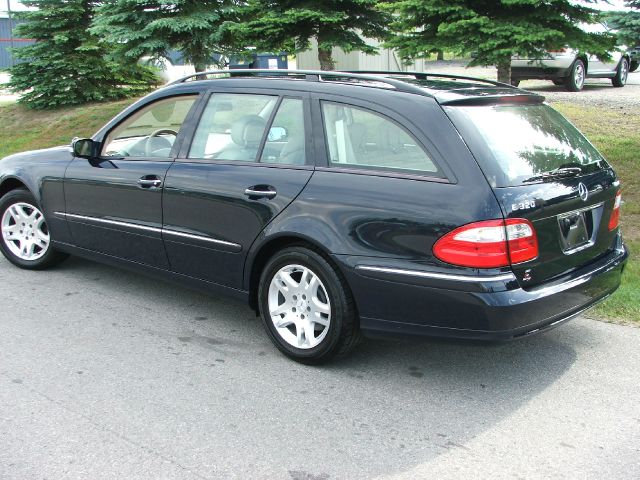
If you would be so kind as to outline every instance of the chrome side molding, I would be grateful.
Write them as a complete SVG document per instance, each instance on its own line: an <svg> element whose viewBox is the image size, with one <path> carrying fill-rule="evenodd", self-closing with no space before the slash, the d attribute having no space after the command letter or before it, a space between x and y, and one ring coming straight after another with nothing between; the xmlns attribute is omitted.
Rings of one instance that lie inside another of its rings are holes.
<svg viewBox="0 0 640 480"><path fill-rule="evenodd" d="M507 273L495 275L482 275L478 276L460 275L422 271L382 267L365 265L357 265L354 269L367 271L394 274L415 277L428 278L461 282L471 282L475 283L480 282L509 281L516 280L514 273Z"/></svg>
<svg viewBox="0 0 640 480"><path fill-rule="evenodd" d="M242 247L240 244L214 239L210 237L185 233L171 229L153 227L127 222L113 220L109 220L95 217L59 212L54 212L55 215L66 219L72 219L91 222L99 224L125 227L138 230L183 238L202 241L214 244L226 246L240 251Z"/></svg>

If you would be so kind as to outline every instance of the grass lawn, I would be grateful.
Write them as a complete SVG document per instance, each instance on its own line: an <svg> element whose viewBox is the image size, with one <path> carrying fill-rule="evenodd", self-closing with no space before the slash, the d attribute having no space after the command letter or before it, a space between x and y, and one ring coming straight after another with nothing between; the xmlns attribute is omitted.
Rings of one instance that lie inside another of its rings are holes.
<svg viewBox="0 0 640 480"><path fill-rule="evenodd" d="M631 257L624 274L622 286L614 295L594 309L590 314L613 321L631 322L640 325L640 112L616 111L593 107L588 107L565 104L553 104L580 129L612 164L622 181L622 194L623 202L621 222L625 241L631 252Z"/></svg>
<svg viewBox="0 0 640 480"><path fill-rule="evenodd" d="M556 108L569 118L593 142L615 167L623 182L623 194L622 227L626 242L632 252L632 256L624 275L622 287L609 299L594 310L592 315L613 321L640 324L640 112L633 113L567 104L553 104ZM64 144L68 144L73 136L90 136L132 101L125 100L117 102L98 104L46 112L28 110L13 103L0 104L0 158L12 153Z"/></svg>

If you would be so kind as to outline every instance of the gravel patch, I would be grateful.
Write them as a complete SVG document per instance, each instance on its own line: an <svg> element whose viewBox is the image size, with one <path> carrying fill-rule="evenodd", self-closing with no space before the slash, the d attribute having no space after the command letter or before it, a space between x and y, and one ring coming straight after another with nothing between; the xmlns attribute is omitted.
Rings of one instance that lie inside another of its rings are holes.
<svg viewBox="0 0 640 480"><path fill-rule="evenodd" d="M18 100L18 96L10 93L5 87L8 82L9 82L10 76L7 72L0 72L0 103L5 102Z"/></svg>

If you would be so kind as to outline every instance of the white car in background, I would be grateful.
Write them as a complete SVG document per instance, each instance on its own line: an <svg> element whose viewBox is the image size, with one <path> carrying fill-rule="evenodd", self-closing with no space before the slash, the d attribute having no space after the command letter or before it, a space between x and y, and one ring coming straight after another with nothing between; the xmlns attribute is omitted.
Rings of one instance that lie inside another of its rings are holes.
<svg viewBox="0 0 640 480"><path fill-rule="evenodd" d="M193 66L188 64L176 65L169 60L164 58L154 58L146 56L140 59L139 62L141 65L153 67L156 71L156 74L162 83L169 83L186 76L195 73L195 70Z"/></svg>
<svg viewBox="0 0 640 480"><path fill-rule="evenodd" d="M582 90L585 80L589 78L610 78L614 87L623 87L626 83L629 72L638 69L638 62L632 60L625 46L616 51L610 53L611 59L603 62L594 55L590 55L570 48L564 48L559 50L547 51L544 58L524 58L516 56L512 58L511 67L511 83L517 87L521 80L532 79L552 80L555 85L564 85L567 90L575 92ZM604 33L610 30L603 24L581 25L582 30L595 33Z"/></svg>
<svg viewBox="0 0 640 480"><path fill-rule="evenodd" d="M611 60L604 62L595 56L582 53L572 49L563 49L558 51L548 51L545 59L530 59L518 57L513 58L511 64L511 83L517 87L521 80L530 79L539 79L550 80L557 85L564 85L568 91L581 91L587 78L610 78L614 87L623 87L626 83L628 75L631 70L631 60L627 53L611 52Z"/></svg>

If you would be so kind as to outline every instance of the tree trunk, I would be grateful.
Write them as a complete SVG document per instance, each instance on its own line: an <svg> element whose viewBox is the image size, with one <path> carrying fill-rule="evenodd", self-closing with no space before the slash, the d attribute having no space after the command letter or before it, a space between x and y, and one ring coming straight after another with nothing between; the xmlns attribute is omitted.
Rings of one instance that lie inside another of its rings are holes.
<svg viewBox="0 0 640 480"><path fill-rule="evenodd" d="M194 60L194 67L196 72L203 72L207 70L208 66L206 62L207 61L199 60Z"/></svg>
<svg viewBox="0 0 640 480"><path fill-rule="evenodd" d="M437 61L443 61L444 59L444 52L442 50L438 50L437 53Z"/></svg>
<svg viewBox="0 0 640 480"><path fill-rule="evenodd" d="M326 71L335 70L335 65L334 61L332 57L332 53L331 49L322 48L318 48L318 58L320 65L321 70Z"/></svg>
<svg viewBox="0 0 640 480"><path fill-rule="evenodd" d="M511 60L510 58L500 62L496 65L497 69L497 80L500 82L510 84L511 82Z"/></svg>
<svg viewBox="0 0 640 480"><path fill-rule="evenodd" d="M192 58L191 62L193 65L196 73L203 72L207 71L208 67L208 65L205 59L201 58ZM206 80L208 76L204 75L197 75L195 80Z"/></svg>

